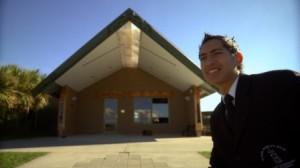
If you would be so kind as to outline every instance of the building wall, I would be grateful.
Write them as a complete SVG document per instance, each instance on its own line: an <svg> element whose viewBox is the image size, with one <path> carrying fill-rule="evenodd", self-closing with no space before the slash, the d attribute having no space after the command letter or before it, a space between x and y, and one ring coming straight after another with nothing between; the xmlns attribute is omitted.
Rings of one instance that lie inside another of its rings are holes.
<svg viewBox="0 0 300 168"><path fill-rule="evenodd" d="M77 106L76 101L74 101L74 97L76 97L76 92L69 87L67 86L65 86L61 91L60 93L58 105L59 106L58 119L58 135L61 136L65 136L71 134L74 132L75 126L75 121Z"/></svg>
<svg viewBox="0 0 300 168"><path fill-rule="evenodd" d="M75 124L69 124L71 128L68 129L70 134L89 133L100 133L104 132L103 116L104 106L104 98L117 98L119 107L118 110L118 120L117 133L130 134L141 134L145 130L149 130L153 132L153 134L172 133L182 133L188 124L188 118L191 114L188 111L184 93L147 73L139 69L135 69L125 68L104 79L97 82L91 86L76 94L76 110L70 111L76 115L69 115L73 119L69 119ZM134 112L134 104L133 100L134 96L142 93L147 95L148 91L150 96L154 93L163 97L168 97L169 103L169 122L166 124L140 124L134 123L133 110ZM125 110L124 114L120 113L121 108Z"/></svg>

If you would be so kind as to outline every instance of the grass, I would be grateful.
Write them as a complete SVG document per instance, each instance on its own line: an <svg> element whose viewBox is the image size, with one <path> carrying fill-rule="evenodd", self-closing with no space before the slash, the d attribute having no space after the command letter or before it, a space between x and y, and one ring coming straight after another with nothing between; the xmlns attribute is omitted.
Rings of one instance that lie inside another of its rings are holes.
<svg viewBox="0 0 300 168"><path fill-rule="evenodd" d="M43 156L47 154L46 152L0 152L0 167L3 168L14 168L25 163L30 161L38 157Z"/></svg>
<svg viewBox="0 0 300 168"><path fill-rule="evenodd" d="M211 152L209 151L202 151L198 153L200 154L205 157L205 158L210 159L211 155Z"/></svg>

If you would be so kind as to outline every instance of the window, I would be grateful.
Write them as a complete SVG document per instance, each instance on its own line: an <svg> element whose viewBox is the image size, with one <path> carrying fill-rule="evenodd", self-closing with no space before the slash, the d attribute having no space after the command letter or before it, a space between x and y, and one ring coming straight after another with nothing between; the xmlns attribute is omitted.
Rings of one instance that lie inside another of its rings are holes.
<svg viewBox="0 0 300 168"><path fill-rule="evenodd" d="M155 123L153 124L164 123L168 123L169 116L168 103L168 99L166 98L152 98L138 97L134 99L134 121L135 123L148 124Z"/></svg>
<svg viewBox="0 0 300 168"><path fill-rule="evenodd" d="M135 98L134 103L134 122L137 123L146 124L150 124L151 122L151 105L152 107L151 99L147 98L138 97L140 98Z"/></svg>
<svg viewBox="0 0 300 168"><path fill-rule="evenodd" d="M118 104L117 99L110 98L106 98L104 101L104 125L105 131L114 131L116 129L118 116L117 113L118 108Z"/></svg>
<svg viewBox="0 0 300 168"><path fill-rule="evenodd" d="M153 99L152 100L152 119L153 123L168 123L169 114L168 105L168 99L166 98L155 98Z"/></svg>

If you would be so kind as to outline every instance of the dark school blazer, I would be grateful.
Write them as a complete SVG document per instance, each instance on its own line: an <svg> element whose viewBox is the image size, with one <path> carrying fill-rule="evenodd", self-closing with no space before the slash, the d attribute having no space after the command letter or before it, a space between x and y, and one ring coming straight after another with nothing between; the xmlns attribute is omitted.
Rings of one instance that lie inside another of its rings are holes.
<svg viewBox="0 0 300 168"><path fill-rule="evenodd" d="M249 75L241 74L237 86L235 101L235 106L237 110L233 131L226 124L224 113L225 108L222 102L217 106L212 115L211 119L211 123L213 146L210 162L213 168L222 168L231 167L248 168L273 167L280 166L284 167L295 166L300 161L295 155L300 153L299 148L299 139L300 117L296 117L300 115L300 77L299 73L287 70L278 70L254 75Z"/></svg>

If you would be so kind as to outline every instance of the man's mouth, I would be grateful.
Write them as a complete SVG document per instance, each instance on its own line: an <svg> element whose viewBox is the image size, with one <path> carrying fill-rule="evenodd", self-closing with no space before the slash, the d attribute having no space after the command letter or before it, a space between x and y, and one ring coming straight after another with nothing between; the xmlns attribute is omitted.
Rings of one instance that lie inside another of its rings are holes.
<svg viewBox="0 0 300 168"><path fill-rule="evenodd" d="M212 69L208 71L208 74L213 74L221 70L218 68L214 68L216 69Z"/></svg>

